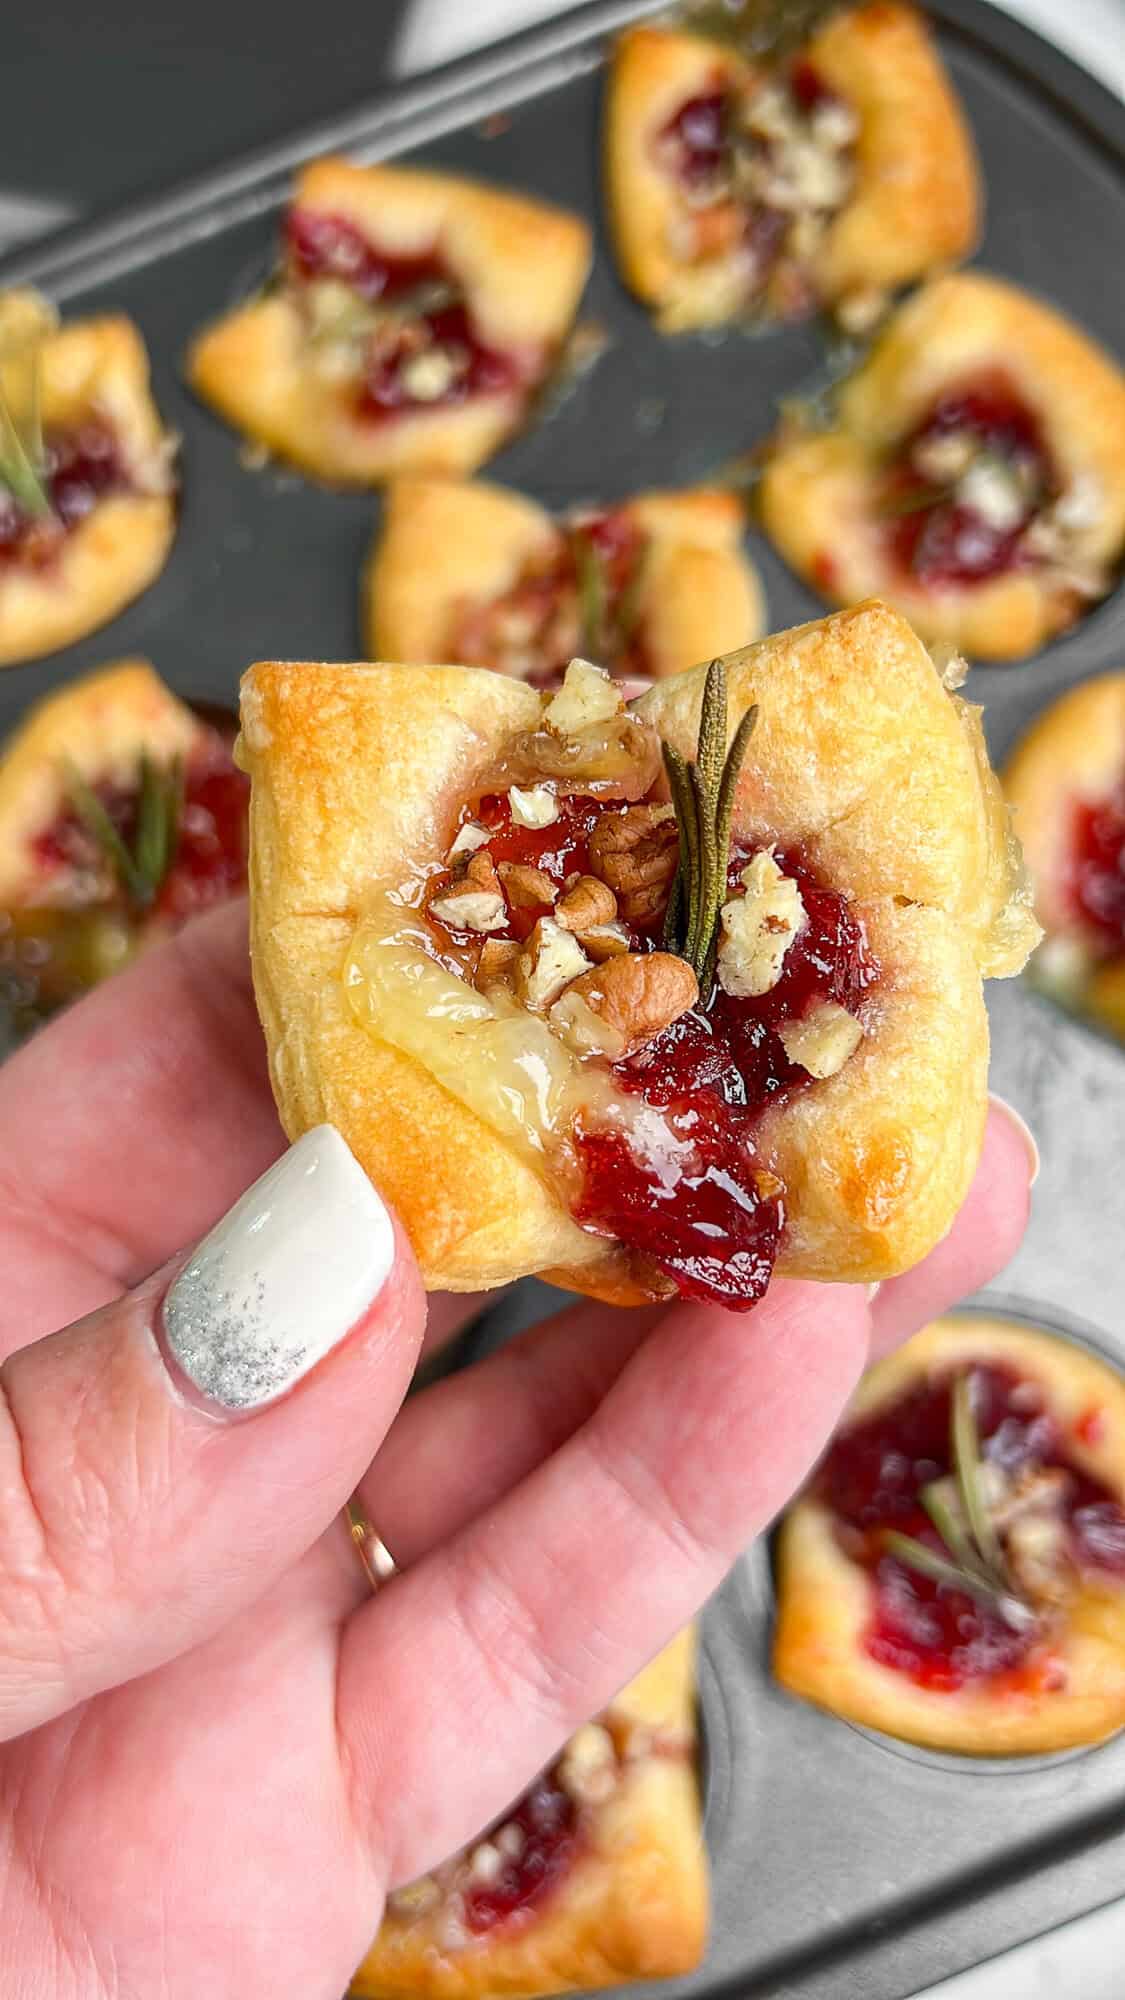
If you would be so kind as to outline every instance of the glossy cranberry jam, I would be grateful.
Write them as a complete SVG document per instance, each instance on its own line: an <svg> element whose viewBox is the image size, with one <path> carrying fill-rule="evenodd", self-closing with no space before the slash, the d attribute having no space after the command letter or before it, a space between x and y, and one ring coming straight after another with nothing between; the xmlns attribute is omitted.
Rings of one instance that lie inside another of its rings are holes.
<svg viewBox="0 0 1125 2000"><path fill-rule="evenodd" d="M876 1604L865 1642L870 1656L930 1689L953 1690L968 1682L1025 1670L1036 1642L1034 1630L1016 1630L986 1604L913 1571L884 1550L881 1537L888 1528L909 1534L941 1554L946 1551L919 1499L922 1488L951 1471L950 1425L952 1374L925 1379L896 1402L844 1430L833 1443L816 1479L816 1492L835 1515L838 1533L847 1554L873 1572ZM1026 1468L1061 1468L1069 1478L1063 1503L1069 1559L1078 1571L1097 1572L1125 1580L1125 1512L1116 1497L1068 1456L1066 1434L1047 1407L1040 1388L1003 1365L979 1363L971 1371L973 1399L983 1458L1013 1475Z"/></svg>
<svg viewBox="0 0 1125 2000"><path fill-rule="evenodd" d="M573 1800L560 1784L554 1770L540 1777L504 1822L504 1828L515 1828L523 1840L516 1853L504 1855L503 1869L493 1882L471 1886L464 1894L465 1920L471 1931L481 1933L537 1905L559 1881L571 1863L578 1844L577 1812Z"/></svg>
<svg viewBox="0 0 1125 2000"><path fill-rule="evenodd" d="M724 172L728 162L729 126L733 100L730 92L721 87L688 99L663 129L659 142L662 156L673 160L680 178L690 185L712 181Z"/></svg>
<svg viewBox="0 0 1125 2000"><path fill-rule="evenodd" d="M1034 567L1034 558L1024 549L1023 538L1028 525L1055 485L1053 468L1038 418L1003 374L994 372L945 391L902 449L886 483L883 498L887 537L895 563L915 580L936 588L973 585L1016 569ZM970 443L980 462L1015 484L1017 499L1001 518L991 517L965 497L965 488L955 477L946 482L929 476L914 459L932 445L962 438Z"/></svg>
<svg viewBox="0 0 1125 2000"><path fill-rule="evenodd" d="M519 356L490 347L477 333L457 279L436 249L408 257L381 250L347 219L294 208L286 220L286 245L290 272L302 282L330 279L345 285L368 303L403 307L403 325L387 337L372 338L363 368L359 410L374 422L419 408L436 409L462 403L472 397L511 390L527 377ZM419 390L413 366L423 352L448 360L446 385Z"/></svg>
<svg viewBox="0 0 1125 2000"><path fill-rule="evenodd" d="M1071 862L1071 892L1076 910L1083 923L1094 931L1107 957L1125 957L1125 778L1115 791L1095 806L1081 801L1074 810Z"/></svg>
<svg viewBox="0 0 1125 2000"><path fill-rule="evenodd" d="M199 911L227 898L246 886L248 779L235 767L225 744L216 733L193 755L186 770L176 852L153 903L153 914L177 924ZM98 851L79 815L69 806L35 842L36 857L45 868L67 867L87 877L98 869ZM135 840L139 789L104 783L93 788L129 848Z"/></svg>
<svg viewBox="0 0 1125 2000"><path fill-rule="evenodd" d="M684 1296L708 1300L746 1311L766 1292L785 1220L782 1190L754 1153L754 1122L780 1093L808 1086L809 1073L790 1062L776 1029L827 999L856 1012L877 971L858 920L845 898L818 885L810 870L795 857L778 855L779 866L800 885L808 921L786 952L781 978L770 992L757 998L731 998L716 985L706 1004L681 1017L637 1054L614 1067L621 1086L662 1108L684 1151L674 1164L636 1159L619 1133L589 1131L580 1139L587 1180L576 1213L580 1222L618 1238L650 1258ZM732 856L729 880L733 892L751 851L743 848Z"/></svg>
<svg viewBox="0 0 1125 2000"><path fill-rule="evenodd" d="M619 1131L590 1127L575 1134L584 1179L573 1210L582 1225L626 1244L671 1280L680 1294L747 1311L762 1296L769 1282L784 1223L783 1193L754 1151L754 1122L781 1093L808 1086L809 1074L790 1062L776 1030L826 1000L856 1012L879 972L848 899L822 886L798 855L778 855L779 864L800 886L808 921L787 950L780 980L770 992L756 999L731 999L717 985L702 1006L677 1020L634 1056L614 1066L623 1089L660 1108L675 1143L669 1151L643 1159ZM588 868L590 836L601 814L625 809L582 796L560 800L560 817L548 828L531 830L512 825L507 795L483 799L475 816L494 831L488 848L494 862L529 862L560 883ZM524 938L550 906L512 910L509 935ZM630 949L643 951L660 943L660 919L629 934ZM733 850L728 879L733 894L753 849Z"/></svg>
<svg viewBox="0 0 1125 2000"><path fill-rule="evenodd" d="M107 494L130 491L131 483L115 434L103 423L92 418L73 431L48 433L44 440L46 466L44 483L52 513L47 520L28 514L7 490L0 486L0 564L7 562L49 560L56 550L60 534L75 528Z"/></svg>

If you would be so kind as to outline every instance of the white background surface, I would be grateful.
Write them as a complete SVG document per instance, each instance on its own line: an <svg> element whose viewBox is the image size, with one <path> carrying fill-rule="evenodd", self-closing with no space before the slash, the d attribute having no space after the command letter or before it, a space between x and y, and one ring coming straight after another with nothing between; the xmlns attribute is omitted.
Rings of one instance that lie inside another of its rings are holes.
<svg viewBox="0 0 1125 2000"><path fill-rule="evenodd" d="M1051 1935L929 1989L915 2000L1125 2000L1125 1900L1054 1931ZM524 25L567 10L556 0L414 0L391 60L398 75L430 67ZM1007 9L1054 41L1125 98L1125 0L1011 0Z"/></svg>

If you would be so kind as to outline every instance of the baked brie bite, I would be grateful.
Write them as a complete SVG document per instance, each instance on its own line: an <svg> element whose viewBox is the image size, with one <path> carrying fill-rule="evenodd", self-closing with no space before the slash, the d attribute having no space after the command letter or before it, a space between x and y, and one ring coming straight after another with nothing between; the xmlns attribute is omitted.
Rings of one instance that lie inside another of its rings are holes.
<svg viewBox="0 0 1125 2000"><path fill-rule="evenodd" d="M129 318L108 315L60 324L52 307L33 290L0 291L0 666L26 661L75 642L111 619L158 577L169 555L176 524L175 439L163 427L150 393L148 357L141 336Z"/></svg>
<svg viewBox="0 0 1125 2000"><path fill-rule="evenodd" d="M380 1931L351 1984L356 2000L390 2000L393 1995L421 1995L427 2000L481 2000L490 1995L533 1996L598 1988L628 1980L666 1978L695 1969L705 1949L709 1896L696 1758L695 1635L690 1628L679 1635L595 1720L576 1731L555 1762L480 1840L429 1874L391 1893Z"/></svg>
<svg viewBox="0 0 1125 2000"><path fill-rule="evenodd" d="M966 1753L1004 1755L1054 1751L1104 1738L1125 1724L1125 1382L1092 1352L1036 1328L967 1313L936 1322L868 1372L818 1472L783 1522L778 1547L779 1607L773 1664L779 1681L794 1692L855 1722L925 1745Z"/></svg>
<svg viewBox="0 0 1125 2000"><path fill-rule="evenodd" d="M905 620L876 601L778 636L666 681L627 707L610 676L578 659L551 696L479 668L259 663L243 678L240 756L251 777L251 895L254 974L278 1104L289 1134L332 1121L403 1218L430 1287L474 1290L535 1272L620 1303L683 1295L746 1310L763 1294L773 1270L830 1280L878 1280L913 1264L948 1229L975 1167L986 1110L987 1030L981 978L1017 972L1037 935L976 714L951 693Z"/></svg>

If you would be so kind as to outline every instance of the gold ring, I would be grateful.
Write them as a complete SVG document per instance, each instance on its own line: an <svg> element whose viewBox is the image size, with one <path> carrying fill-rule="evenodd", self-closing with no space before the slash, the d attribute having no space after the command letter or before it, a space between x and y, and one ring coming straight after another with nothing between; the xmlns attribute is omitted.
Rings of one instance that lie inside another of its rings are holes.
<svg viewBox="0 0 1125 2000"><path fill-rule="evenodd" d="M388 1548L353 1498L346 1505L346 1516L350 1536L372 1590L377 1593L399 1570Z"/></svg>

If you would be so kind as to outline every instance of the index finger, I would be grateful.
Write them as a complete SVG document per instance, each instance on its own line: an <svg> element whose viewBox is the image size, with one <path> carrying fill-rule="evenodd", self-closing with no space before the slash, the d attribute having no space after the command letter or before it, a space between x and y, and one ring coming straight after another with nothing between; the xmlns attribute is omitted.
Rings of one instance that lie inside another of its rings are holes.
<svg viewBox="0 0 1125 2000"><path fill-rule="evenodd" d="M695 1612L745 1546L770 1520L818 1455L863 1365L869 1328L866 1299L858 1288L779 1282L748 1320L713 1308L683 1305L664 1315L586 1422L522 1483L356 1612L344 1632L337 1689L337 1710L358 1826L387 1828L371 1801L395 1798L390 1851L379 1856L392 1885L420 1874L502 1810L573 1729L604 1704Z"/></svg>

